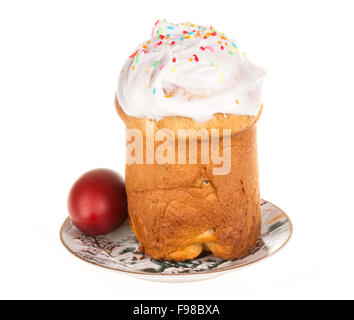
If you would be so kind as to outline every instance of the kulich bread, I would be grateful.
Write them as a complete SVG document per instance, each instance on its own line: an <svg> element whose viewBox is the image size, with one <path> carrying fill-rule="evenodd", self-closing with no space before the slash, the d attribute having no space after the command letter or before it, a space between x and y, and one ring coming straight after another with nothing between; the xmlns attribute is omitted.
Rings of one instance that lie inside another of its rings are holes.
<svg viewBox="0 0 354 320"><path fill-rule="evenodd" d="M163 128L169 129L177 133L177 129L196 129L231 128L231 171L225 175L213 175L213 163L207 164L189 164L187 159L187 164L127 164L125 177L129 216L132 229L141 244L141 250L155 259L181 261L195 258L204 250L210 250L215 256L225 259L235 259L245 257L256 244L261 231L260 199L258 173L256 134L256 124L261 112L256 116L246 116L215 114L211 120L204 122L197 122L190 118L177 116L163 118L159 121L128 116L123 110L116 99L115 103L117 112L128 128L139 129L144 135L147 121L157 130ZM198 151L202 145L198 139ZM155 142L155 149L161 142ZM144 144L144 155L146 147Z"/></svg>
<svg viewBox="0 0 354 320"><path fill-rule="evenodd" d="M245 54L241 53L236 42L214 28L190 23L171 23L165 20L159 20L155 23L150 39L140 44L126 61L120 73L115 104L118 113L128 129L127 158L125 179L131 227L141 244L141 249L153 258L180 261L196 258L204 249L223 259L235 259L244 257L253 249L261 232L260 200L258 174L256 135L256 123L262 111L261 94L265 71L250 62ZM134 143L138 143L141 147L133 149ZM185 136L180 135L181 131L188 132Z"/></svg>

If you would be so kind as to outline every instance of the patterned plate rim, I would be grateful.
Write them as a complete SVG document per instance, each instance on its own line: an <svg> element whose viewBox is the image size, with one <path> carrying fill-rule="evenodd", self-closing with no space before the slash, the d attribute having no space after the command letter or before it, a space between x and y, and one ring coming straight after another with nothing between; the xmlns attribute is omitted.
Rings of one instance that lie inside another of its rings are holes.
<svg viewBox="0 0 354 320"><path fill-rule="evenodd" d="M110 267L104 266L94 262L86 260L81 257L77 254L64 242L63 235L63 229L70 217L67 217L62 224L60 231L60 239L63 246L72 254L79 259L85 262L96 266L102 268L118 272L142 276L172 277L176 276L185 277L190 276L194 276L218 273L227 272L232 270L237 269L243 268L250 265L255 264L272 256L277 253L284 248L291 238L293 233L293 225L291 220L289 216L280 208L269 201L262 199L262 202L271 204L274 207L278 209L284 214L288 221L289 225L289 234L287 238L278 249L264 256L243 265L238 265L226 267L222 269L210 271L204 271L196 273L175 273L171 274L165 273L140 272L134 271L121 270Z"/></svg>

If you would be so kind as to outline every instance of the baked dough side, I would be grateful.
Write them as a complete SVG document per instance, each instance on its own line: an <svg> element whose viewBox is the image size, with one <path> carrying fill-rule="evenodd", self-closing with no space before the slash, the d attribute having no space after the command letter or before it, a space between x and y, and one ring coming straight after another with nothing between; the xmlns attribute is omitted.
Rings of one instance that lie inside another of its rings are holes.
<svg viewBox="0 0 354 320"><path fill-rule="evenodd" d="M176 133L178 129L210 129L214 128L225 129L232 128L231 143L231 171L225 175L213 175L214 164L209 160L209 164L201 164L200 155L202 140L198 139L198 163L194 164L186 164L127 164L125 178L130 224L141 245L141 250L155 259L181 261L195 258L204 250L209 250L216 256L226 260L244 257L253 249L261 232L261 222L256 136L256 122L259 117L228 115L216 115L209 121L201 123L182 117L168 117L158 121L131 117L125 114L116 100L116 110L128 128L138 128L144 134L148 120L155 130L166 128ZM162 142L154 141L155 150ZM144 156L147 149L144 143Z"/></svg>

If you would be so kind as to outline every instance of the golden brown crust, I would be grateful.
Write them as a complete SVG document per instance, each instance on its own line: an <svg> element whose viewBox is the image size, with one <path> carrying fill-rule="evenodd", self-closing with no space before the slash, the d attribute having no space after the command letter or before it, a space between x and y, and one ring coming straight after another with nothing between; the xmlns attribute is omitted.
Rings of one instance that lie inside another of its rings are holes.
<svg viewBox="0 0 354 320"><path fill-rule="evenodd" d="M195 122L191 119L180 117L171 117L156 121L151 120L156 129L161 128L168 128L176 131L181 128L207 128L233 128L231 139L231 172L225 175L213 175L213 164L187 164L146 164L127 164L125 176L129 215L132 228L146 253L156 259L162 259L180 261L196 258L203 250L210 250L214 255L224 259L233 259L245 257L256 244L261 230L260 199L259 191L256 134L256 128L255 123L259 117L236 116L230 115L220 117L216 114L212 120L202 123ZM125 114L116 100L116 106L118 113L129 128L138 128L144 133L147 119L131 117ZM162 142L155 142L155 148ZM198 141L199 148L202 142Z"/></svg>
<svg viewBox="0 0 354 320"><path fill-rule="evenodd" d="M211 120L203 122L197 122L190 118L186 117L177 116L165 117L158 121L145 118L137 118L127 115L123 110L119 104L117 98L115 98L115 105L117 113L124 122L127 128L136 128L145 132L146 124L147 120L151 122L156 129L167 128L172 130L176 135L178 129L188 129L192 128L197 130L200 129L205 129L209 130L213 128L230 128L232 135L246 129L257 122L262 112L263 106L261 108L257 116L255 116L225 115L221 113L215 114Z"/></svg>

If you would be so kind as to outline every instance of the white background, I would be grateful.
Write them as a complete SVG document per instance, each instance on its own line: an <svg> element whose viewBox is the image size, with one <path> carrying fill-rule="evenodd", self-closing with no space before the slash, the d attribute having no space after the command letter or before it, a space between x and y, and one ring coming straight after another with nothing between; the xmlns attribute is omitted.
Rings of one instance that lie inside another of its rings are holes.
<svg viewBox="0 0 354 320"><path fill-rule="evenodd" d="M35 298L190 299L306 298L354 298L353 258L353 131L354 25L352 1L197 1L77 1L31 1L1 0L0 6L0 298ZM259 155L262 197L282 207L294 221L294 236L284 250L262 263L207 281L177 284L153 283L100 269L80 261L66 251L59 241L59 228L67 215L66 200L69 189L76 178L86 171L103 166L124 173L124 127L114 109L114 96L119 72L125 60L139 43L149 38L154 21L164 18L173 22L191 21L198 24L211 25L237 40L238 45L253 62L264 67L267 72L263 95L264 112L259 124Z"/></svg>

